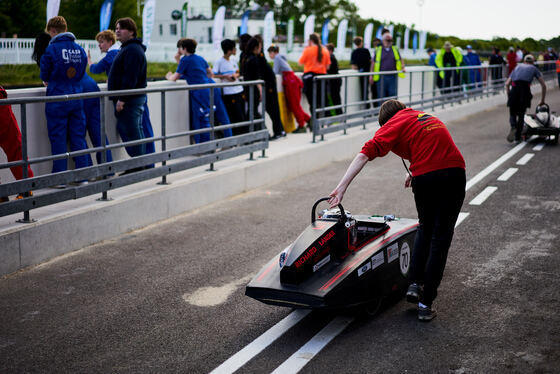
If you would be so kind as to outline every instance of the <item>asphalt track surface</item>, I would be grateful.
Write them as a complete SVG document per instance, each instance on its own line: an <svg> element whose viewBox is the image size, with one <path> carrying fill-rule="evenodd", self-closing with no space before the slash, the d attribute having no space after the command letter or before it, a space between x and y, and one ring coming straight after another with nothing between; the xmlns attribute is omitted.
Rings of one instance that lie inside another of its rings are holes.
<svg viewBox="0 0 560 374"><path fill-rule="evenodd" d="M232 371L231 357L247 346L259 353L240 361L238 373L296 372L309 373L512 373L554 373L560 369L560 284L558 273L560 266L560 146L546 145L541 150L536 141L519 148L505 142L508 117L505 105L447 124L467 163L467 180L471 179L508 152L517 152L470 188L461 211L468 214L456 230L439 295L434 305L440 314L430 324L417 321L415 309L403 299L387 303L377 316L369 317L354 313L308 313L291 327L277 323L299 316L290 309L268 306L244 296L244 285L265 263L288 245L308 224L312 202L331 192L349 164L348 160L266 188L258 189L73 253L44 264L0 279L0 372L105 373L207 373L216 368ZM393 214L403 217L417 217L411 192L402 188L405 173L400 159L392 154L368 164L349 189L343 201L345 208L356 214ZM498 187L478 206L469 203L489 187ZM557 89L549 94L550 107L560 109L560 94ZM507 181L497 179L510 168L518 169ZM275 339L263 344L270 328L276 331ZM516 164L526 153L535 155L523 165Z"/></svg>

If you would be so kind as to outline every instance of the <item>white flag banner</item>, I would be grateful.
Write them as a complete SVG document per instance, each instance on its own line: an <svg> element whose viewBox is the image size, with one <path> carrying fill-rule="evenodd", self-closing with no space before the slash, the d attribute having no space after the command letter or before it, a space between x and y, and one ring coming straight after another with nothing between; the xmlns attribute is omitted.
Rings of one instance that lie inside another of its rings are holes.
<svg viewBox="0 0 560 374"><path fill-rule="evenodd" d="M276 28L274 20L274 11L269 11L265 16L264 20L263 41L264 47L263 45L263 50L264 54L272 44L273 37L274 37L276 32Z"/></svg>
<svg viewBox="0 0 560 374"><path fill-rule="evenodd" d="M224 24L226 8L225 6L220 6L217 10L215 14L212 32L212 40L214 48L221 51L221 42L223 38L224 30Z"/></svg>
<svg viewBox="0 0 560 374"><path fill-rule="evenodd" d="M289 53L293 50L294 32L294 17L291 17L288 22L287 31L287 52Z"/></svg>
<svg viewBox="0 0 560 374"><path fill-rule="evenodd" d="M409 34L410 32L409 28L407 28L405 29L404 38L404 44L403 48L404 50L408 50L409 48Z"/></svg>
<svg viewBox="0 0 560 374"><path fill-rule="evenodd" d="M419 50L421 51L425 50L427 38L427 31L422 31L421 33L420 31L420 35Z"/></svg>
<svg viewBox="0 0 560 374"><path fill-rule="evenodd" d="M52 18L58 15L59 10L60 6L60 0L48 0L47 5L46 14L47 18L47 22Z"/></svg>
<svg viewBox="0 0 560 374"><path fill-rule="evenodd" d="M143 22L142 31L142 40L147 49L149 48L150 41L155 19L156 0L147 0L144 5L142 16L142 24Z"/></svg>
<svg viewBox="0 0 560 374"><path fill-rule="evenodd" d="M338 25L337 40L337 48L339 52L343 51L345 48L346 39L348 26L348 20L346 19L342 19Z"/></svg>
<svg viewBox="0 0 560 374"><path fill-rule="evenodd" d="M391 36L395 35L394 34L394 25L390 25L386 27L390 32Z"/></svg>
<svg viewBox="0 0 560 374"><path fill-rule="evenodd" d="M368 23L364 31L364 48L369 49L371 48L372 36L374 27L373 23Z"/></svg>
<svg viewBox="0 0 560 374"><path fill-rule="evenodd" d="M315 15L311 15L306 18L306 20L304 24L304 45L305 43L306 45L309 40L309 36L314 32Z"/></svg>

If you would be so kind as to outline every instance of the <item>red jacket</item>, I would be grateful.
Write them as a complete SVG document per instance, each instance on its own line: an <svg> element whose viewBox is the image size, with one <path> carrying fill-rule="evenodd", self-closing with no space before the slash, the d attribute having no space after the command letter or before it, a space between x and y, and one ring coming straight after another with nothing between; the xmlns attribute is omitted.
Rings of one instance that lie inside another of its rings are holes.
<svg viewBox="0 0 560 374"><path fill-rule="evenodd" d="M386 124L379 128L372 139L365 143L361 151L370 161L377 157L385 156L390 151L411 162L410 169L412 176L418 176L432 171L449 168L465 168L465 162L446 127L438 118L426 113L407 108L396 113Z"/></svg>

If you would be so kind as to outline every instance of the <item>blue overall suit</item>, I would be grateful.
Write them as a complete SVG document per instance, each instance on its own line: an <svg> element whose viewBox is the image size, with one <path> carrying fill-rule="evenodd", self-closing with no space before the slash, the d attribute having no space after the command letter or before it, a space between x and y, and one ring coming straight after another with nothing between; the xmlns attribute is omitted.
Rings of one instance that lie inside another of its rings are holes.
<svg viewBox="0 0 560 374"><path fill-rule="evenodd" d="M48 83L47 90L47 96L82 93L82 86L80 82L84 75L87 65L87 55L83 48L74 42L75 38L72 33L67 32L56 35L51 41L40 61L40 77L43 81ZM83 100L69 100L71 101L46 103L45 109L47 121L48 133L51 144L51 151L53 155L67 153L67 140L69 140L71 151L87 149L87 144L85 140L86 124L83 108ZM53 161L53 173L67 170L67 159ZM76 169L88 166L88 155L74 157Z"/></svg>
<svg viewBox="0 0 560 374"><path fill-rule="evenodd" d="M118 53L119 48L114 46L106 53L104 58L100 60L97 64L90 65L90 72L94 74L100 74L104 73L108 75L113 62ZM149 113L147 102L144 105L144 109L142 121L142 127L143 133L145 138L150 138L154 136ZM146 149L146 153L155 153L155 146L154 142L150 142L145 144Z"/></svg>
<svg viewBox="0 0 560 374"><path fill-rule="evenodd" d="M94 147L100 147L101 145L100 103L100 98L91 98L89 99L84 99L83 101L87 132L89 135L91 142ZM100 90L95 81L86 73L85 73L81 81L83 92L99 92ZM112 162L112 154L110 150L106 150L106 162ZM96 155L97 164L101 164L101 152L97 152ZM91 156L88 159L88 164L92 166ZM106 136L105 138L106 144L109 144Z"/></svg>
<svg viewBox="0 0 560 374"><path fill-rule="evenodd" d="M201 57L195 54L191 54L182 57L177 68L176 72L180 74L180 78L186 80L189 85L215 83L212 79L207 76L208 63ZM210 128L210 93L209 89L189 90L191 127L194 131L203 128ZM214 87L214 99L215 117L223 126L231 123L222 99L220 90ZM205 142L210 140L210 132L201 133L193 136L195 143ZM232 136L232 129L227 129L223 131L226 138Z"/></svg>

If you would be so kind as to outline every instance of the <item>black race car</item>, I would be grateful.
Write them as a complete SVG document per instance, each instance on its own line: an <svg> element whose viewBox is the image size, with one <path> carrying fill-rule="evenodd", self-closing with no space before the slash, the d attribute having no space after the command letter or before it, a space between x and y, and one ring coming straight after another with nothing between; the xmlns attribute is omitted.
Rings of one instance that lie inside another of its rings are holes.
<svg viewBox="0 0 560 374"><path fill-rule="evenodd" d="M267 304L297 308L332 309L365 306L369 309L377 309L384 297L396 292L403 292L407 286L407 276L411 258L411 254L418 224L417 220L396 218L392 216L373 216L361 215L353 216L340 205L336 209L326 210L316 220L316 208L319 203L330 198L320 198L313 206L311 223L294 242L268 263L263 268L246 287L246 295Z"/></svg>

